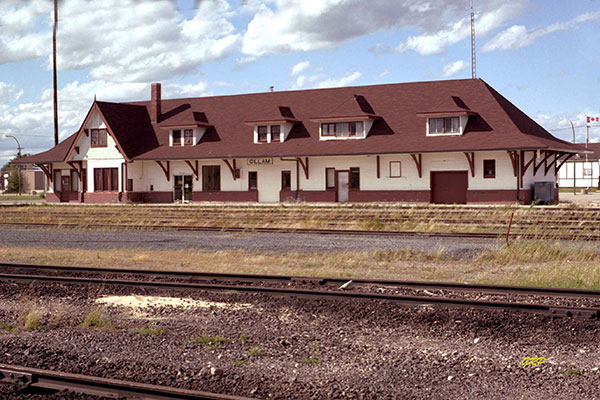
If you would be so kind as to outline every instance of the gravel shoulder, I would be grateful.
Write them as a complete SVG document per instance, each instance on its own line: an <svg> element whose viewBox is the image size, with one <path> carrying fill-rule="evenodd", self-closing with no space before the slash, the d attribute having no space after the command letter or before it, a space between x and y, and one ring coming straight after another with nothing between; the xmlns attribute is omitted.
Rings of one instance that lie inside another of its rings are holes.
<svg viewBox="0 0 600 400"><path fill-rule="evenodd" d="M408 237L399 235L383 236L358 235L274 233L251 233L192 232L170 231L124 231L110 232L37 229L0 229L0 246L22 246L60 248L71 248L91 250L117 249L165 250L191 249L209 251L231 250L266 251L277 253L297 252L312 253L339 253L348 251L397 250L407 249L430 252L439 250L458 258L472 258L483 250L500 247L502 242L494 239L444 238L443 237L429 238Z"/></svg>
<svg viewBox="0 0 600 400"><path fill-rule="evenodd" d="M40 312L42 326L32 330L0 331L0 362L158 384L261 398L302 399L347 398L367 399L528 398L599 398L600 334L598 321L551 318L518 313L400 307L386 302L358 301L324 301L251 295L192 292L164 292L139 289L3 283L0 289L0 321L19 326L19 318L33 310ZM104 307L102 313L112 322L108 325L83 327L79 324L98 306L96 299L109 296L135 296L138 302L147 296L182 297L189 299L184 305L151 303L145 309L131 309L122 297L118 305ZM545 357L546 362L540 366L523 368L521 363L524 357ZM164 329L161 333L140 333L143 328Z"/></svg>

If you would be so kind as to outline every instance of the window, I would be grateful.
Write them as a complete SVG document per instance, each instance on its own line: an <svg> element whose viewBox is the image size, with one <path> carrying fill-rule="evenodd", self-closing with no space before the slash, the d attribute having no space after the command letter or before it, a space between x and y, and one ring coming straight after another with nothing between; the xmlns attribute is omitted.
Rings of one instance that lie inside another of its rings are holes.
<svg viewBox="0 0 600 400"><path fill-rule="evenodd" d="M401 172L401 162L399 161L390 161L389 166L389 174L390 178L397 178L402 177Z"/></svg>
<svg viewBox="0 0 600 400"><path fill-rule="evenodd" d="M195 144L193 142L193 130L191 129L185 129L184 132L184 145L186 146Z"/></svg>
<svg viewBox="0 0 600 400"><path fill-rule="evenodd" d="M94 168L94 191L118 191L118 168Z"/></svg>
<svg viewBox="0 0 600 400"><path fill-rule="evenodd" d="M79 190L79 175L77 171L73 170L71 170L71 191L74 192L78 192Z"/></svg>
<svg viewBox="0 0 600 400"><path fill-rule="evenodd" d="M334 189L335 187L335 169L333 168L326 168L326 189Z"/></svg>
<svg viewBox="0 0 600 400"><path fill-rule="evenodd" d="M359 168L350 168L350 189L360 189L360 172Z"/></svg>
<svg viewBox="0 0 600 400"><path fill-rule="evenodd" d="M172 145L175 146L181 146L181 130L173 130L172 133Z"/></svg>
<svg viewBox="0 0 600 400"><path fill-rule="evenodd" d="M61 170L54 170L54 192L60 192L61 190Z"/></svg>
<svg viewBox="0 0 600 400"><path fill-rule="evenodd" d="M448 117L446 118L429 118L429 133L459 133L459 117Z"/></svg>
<svg viewBox="0 0 600 400"><path fill-rule="evenodd" d="M220 166L203 166L202 170L203 172L203 191L220 191Z"/></svg>
<svg viewBox="0 0 600 400"><path fill-rule="evenodd" d="M495 166L495 160L483 160L483 170L484 178L494 178L496 177Z"/></svg>
<svg viewBox="0 0 600 400"><path fill-rule="evenodd" d="M271 141L274 142L279 142L280 140L280 125L273 125L269 128L271 128Z"/></svg>
<svg viewBox="0 0 600 400"><path fill-rule="evenodd" d="M91 129L91 147L106 147L107 145L107 130L105 129Z"/></svg>
<svg viewBox="0 0 600 400"><path fill-rule="evenodd" d="M267 142L267 138L268 126L264 125L265 126L258 126L258 142Z"/></svg>
<svg viewBox="0 0 600 400"><path fill-rule="evenodd" d="M584 177L588 176L586 177L591 177L593 174L592 168L584 168L583 171L583 175Z"/></svg>
<svg viewBox="0 0 600 400"><path fill-rule="evenodd" d="M132 192L133 190L133 179L129 178L127 180L127 190L128 192Z"/></svg>
<svg viewBox="0 0 600 400"><path fill-rule="evenodd" d="M291 190L291 171L282 171L281 176L281 189L284 190Z"/></svg>
<svg viewBox="0 0 600 400"><path fill-rule="evenodd" d="M322 136L335 136L336 134L336 124L332 123L323 123L322 126Z"/></svg>
<svg viewBox="0 0 600 400"><path fill-rule="evenodd" d="M249 171L248 174L248 190L257 190L257 172L255 171Z"/></svg>
<svg viewBox="0 0 600 400"><path fill-rule="evenodd" d="M325 123L321 124L322 130L321 136L330 137L346 138L349 137L364 137L364 125L362 121L357 122L351 122L329 123Z"/></svg>

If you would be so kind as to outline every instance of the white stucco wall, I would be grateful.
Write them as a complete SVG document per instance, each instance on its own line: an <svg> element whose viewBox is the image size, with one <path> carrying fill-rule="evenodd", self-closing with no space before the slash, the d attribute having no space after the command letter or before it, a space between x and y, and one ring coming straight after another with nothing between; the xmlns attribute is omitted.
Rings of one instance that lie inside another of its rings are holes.
<svg viewBox="0 0 600 400"><path fill-rule="evenodd" d="M573 162L567 161L559 171L559 186L564 187L573 187L573 176L575 170L575 186L581 188L598 187L600 174L600 161L591 161L577 160ZM584 175L584 169L591 170L592 174L590 175Z"/></svg>
<svg viewBox="0 0 600 400"><path fill-rule="evenodd" d="M326 178L326 168L334 168L338 170L347 170L352 167L360 167L360 190L430 190L430 171L469 171L469 190L499 189L504 190L515 190L517 185L517 179L514 175L510 158L505 151L475 153L475 177L471 176L467 159L463 153L435 153L422 155L422 178L418 177L417 169L410 155L404 154L380 156L380 179L377 178L376 156L309 157L309 178L307 181L301 166L299 170L301 190L325 191ZM219 165L221 169L221 191L248 191L248 171L254 171L258 173L259 202L279 202L279 192L281 188L281 171L290 170L292 190L296 190L296 161L283 161L278 158L272 158L272 164L262 165L249 165L248 159L236 159L236 166L240 171L240 178L234 181L228 166L220 159L198 161L199 179L193 179L193 191L202 191L202 166ZM184 161L170 161L170 181L166 180L163 170L153 161L136 161L128 165L128 177L133 179L133 191L140 192L152 191L167 192L173 191L174 175L193 175L192 170ZM534 178L531 165L524 177L523 189L529 189L534 181L555 181L553 168L546 176L542 166ZM496 178L489 179L483 178L483 163L485 159L496 159ZM402 177L390 177L389 161L400 161ZM103 160L101 165L109 165L108 160Z"/></svg>

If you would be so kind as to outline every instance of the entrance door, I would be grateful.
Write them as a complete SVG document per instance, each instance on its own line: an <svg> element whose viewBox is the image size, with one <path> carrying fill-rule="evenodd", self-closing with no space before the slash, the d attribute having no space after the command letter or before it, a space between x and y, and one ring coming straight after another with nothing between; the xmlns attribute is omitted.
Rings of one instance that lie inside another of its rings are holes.
<svg viewBox="0 0 600 400"><path fill-rule="evenodd" d="M181 201L182 199L185 201L192 201L193 181L191 175L176 175L174 178L174 201Z"/></svg>
<svg viewBox="0 0 600 400"><path fill-rule="evenodd" d="M336 171L337 175L336 176L336 182L337 202L348 202L349 182L349 171Z"/></svg>
<svg viewBox="0 0 600 400"><path fill-rule="evenodd" d="M468 171L437 171L435 172L431 172L431 199L432 203L441 204L466 204L467 200L468 178Z"/></svg>
<svg viewBox="0 0 600 400"><path fill-rule="evenodd" d="M68 202L71 188L71 183L70 176L62 176L61 179L61 191L60 195L61 197L60 201L63 202Z"/></svg>

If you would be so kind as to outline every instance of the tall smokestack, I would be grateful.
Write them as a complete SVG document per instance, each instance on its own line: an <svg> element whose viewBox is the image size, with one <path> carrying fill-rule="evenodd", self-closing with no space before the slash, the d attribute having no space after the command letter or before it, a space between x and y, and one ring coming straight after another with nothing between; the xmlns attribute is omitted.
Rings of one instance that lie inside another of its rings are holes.
<svg viewBox="0 0 600 400"><path fill-rule="evenodd" d="M161 83L152 83L151 88L151 95L150 112L151 122L154 123L158 122L159 118L161 114Z"/></svg>

